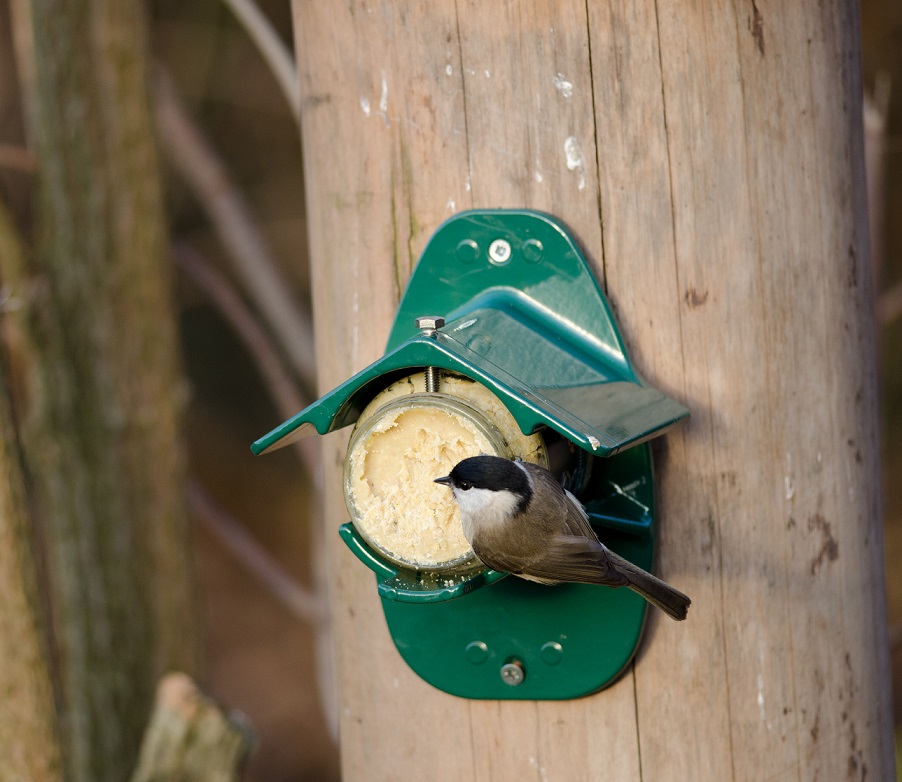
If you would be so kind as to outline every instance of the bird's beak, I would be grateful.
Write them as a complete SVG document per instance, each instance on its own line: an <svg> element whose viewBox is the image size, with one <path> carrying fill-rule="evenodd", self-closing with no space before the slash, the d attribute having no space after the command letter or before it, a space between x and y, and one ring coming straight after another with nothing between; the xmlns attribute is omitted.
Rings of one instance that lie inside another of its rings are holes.
<svg viewBox="0 0 902 782"><path fill-rule="evenodd" d="M438 478L434 479L434 482L442 484L450 487L452 484L450 476L445 476Z"/></svg>

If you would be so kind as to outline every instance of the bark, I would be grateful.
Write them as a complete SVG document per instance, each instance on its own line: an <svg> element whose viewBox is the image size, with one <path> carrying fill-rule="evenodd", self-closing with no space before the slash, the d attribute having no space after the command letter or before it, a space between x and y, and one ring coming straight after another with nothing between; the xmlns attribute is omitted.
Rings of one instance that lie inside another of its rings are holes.
<svg viewBox="0 0 902 782"><path fill-rule="evenodd" d="M122 780L134 765L153 695L153 684L166 669L195 670L197 658L193 627L190 566L179 425L184 393L178 367L160 176L148 98L148 64L144 9L137 0L18 0L14 7L16 40L31 142L37 161L36 250L19 265L6 264L2 278L23 304L18 316L23 336L22 451L32 483L33 509L45 547L62 725L69 775L78 780Z"/></svg>
<svg viewBox="0 0 902 782"><path fill-rule="evenodd" d="M38 592L36 558L25 500L25 487L12 415L9 367L12 359L9 349L17 343L12 331L6 323L3 354L0 358L0 596L0 752L4 759L0 773L0 779L25 779L40 782L62 779L61 753L45 631L46 627ZM21 257L21 247L15 237L15 231L4 209L0 205L0 258Z"/></svg>

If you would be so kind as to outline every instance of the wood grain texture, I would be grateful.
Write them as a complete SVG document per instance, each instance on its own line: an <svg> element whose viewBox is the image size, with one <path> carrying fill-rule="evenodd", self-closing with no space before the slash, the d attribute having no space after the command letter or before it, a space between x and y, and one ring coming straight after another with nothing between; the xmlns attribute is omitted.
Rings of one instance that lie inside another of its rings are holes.
<svg viewBox="0 0 902 782"><path fill-rule="evenodd" d="M857 9L853 3L702 2L670 5L646 1L396 4L295 1L321 391L327 390L381 355L403 285L426 240L445 217L464 208L527 207L553 212L571 227L608 291L633 357L645 377L692 409L692 420L655 446L661 513L659 572L695 599L686 624L653 618L632 670L611 688L588 698L562 703L468 702L439 693L410 673L391 645L370 574L339 546L333 529L345 519L339 477L346 439L334 434L326 442L327 530L334 573L343 768L346 779L439 779L793 780L888 779L892 776L876 439L876 402L862 154Z"/></svg>

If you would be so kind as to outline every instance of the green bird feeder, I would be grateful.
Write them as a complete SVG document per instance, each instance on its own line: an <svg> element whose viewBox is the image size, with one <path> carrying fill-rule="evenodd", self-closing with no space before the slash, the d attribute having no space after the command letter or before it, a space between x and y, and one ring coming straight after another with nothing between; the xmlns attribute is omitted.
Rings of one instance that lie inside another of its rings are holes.
<svg viewBox="0 0 902 782"><path fill-rule="evenodd" d="M531 460L548 467L583 504L603 543L639 566L653 569L656 515L649 441L688 416L688 409L643 382L631 365L608 304L581 252L562 224L549 215L528 211L495 210L460 213L443 224L429 241L402 298L384 356L251 445L254 453L266 453L306 436L354 425L345 471L345 495L352 520L340 526L339 534L358 559L373 571L389 630L401 656L420 677L440 689L462 697L489 699L567 699L594 692L613 682L633 658L641 637L647 609L646 601L629 590L577 584L546 587L485 568L467 547L449 490L431 481L447 473L460 458L482 452Z"/></svg>

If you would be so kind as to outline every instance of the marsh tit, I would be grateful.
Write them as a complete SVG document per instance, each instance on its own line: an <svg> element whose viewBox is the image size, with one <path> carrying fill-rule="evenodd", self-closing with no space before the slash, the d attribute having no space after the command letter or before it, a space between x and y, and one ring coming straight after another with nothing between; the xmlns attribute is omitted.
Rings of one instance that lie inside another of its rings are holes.
<svg viewBox="0 0 902 782"><path fill-rule="evenodd" d="M462 460L445 476L434 480L450 487L459 506L464 534L479 559L490 568L544 584L575 582L629 588L676 620L684 620L691 601L687 596L613 552L598 540L579 501L561 486L549 471L532 463L482 455Z"/></svg>

